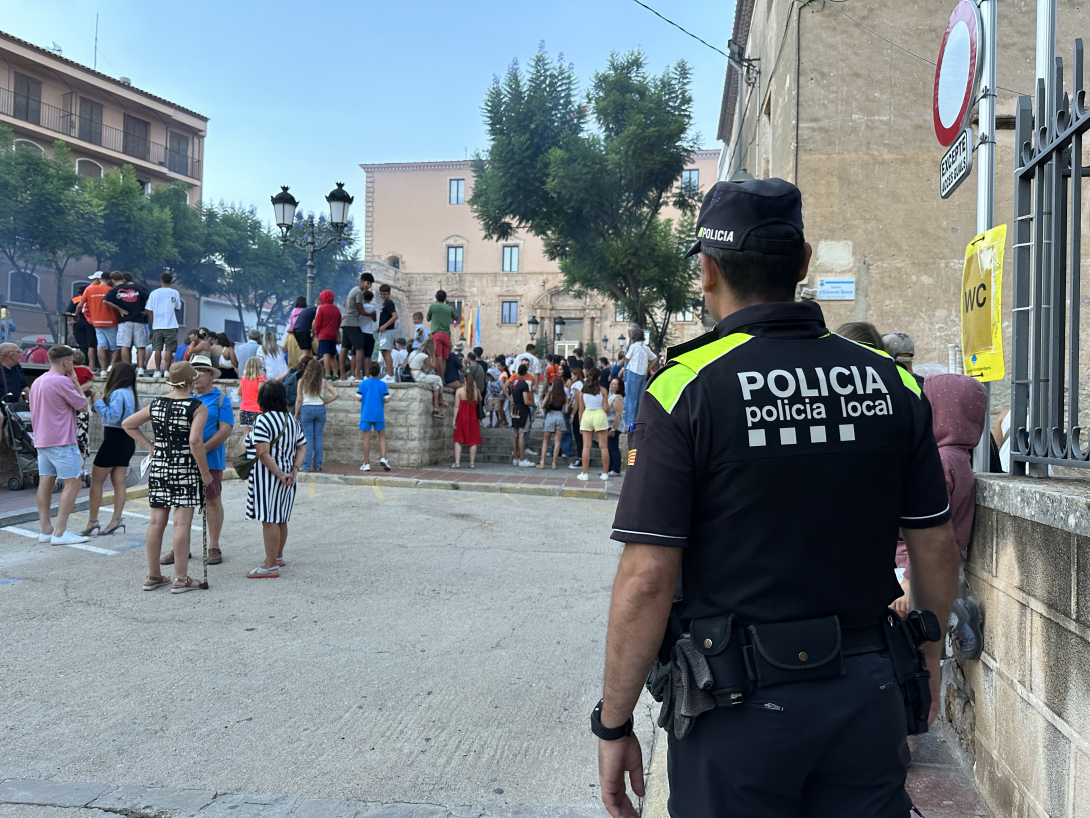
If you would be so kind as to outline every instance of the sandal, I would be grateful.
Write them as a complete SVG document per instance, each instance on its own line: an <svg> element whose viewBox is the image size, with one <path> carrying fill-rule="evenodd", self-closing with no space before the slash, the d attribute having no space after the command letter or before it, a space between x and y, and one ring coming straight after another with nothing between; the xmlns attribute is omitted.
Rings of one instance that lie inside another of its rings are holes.
<svg viewBox="0 0 1090 818"><path fill-rule="evenodd" d="M174 564L174 555L173 548L172 548L161 556L159 562L160 565L170 565ZM192 553L191 551L188 558L192 558Z"/></svg>
<svg viewBox="0 0 1090 818"><path fill-rule="evenodd" d="M278 567L267 568L260 566L248 572L246 576L249 578L279 578Z"/></svg>
<svg viewBox="0 0 1090 818"><path fill-rule="evenodd" d="M171 587L171 594L177 594L184 593L188 591L200 589L200 583L187 576L187 577L174 580Z"/></svg>
<svg viewBox="0 0 1090 818"><path fill-rule="evenodd" d="M286 567L286 563L283 557L278 557L276 561L277 569L281 568Z"/></svg>
<svg viewBox="0 0 1090 818"><path fill-rule="evenodd" d="M98 536L105 536L113 534L120 529L124 533L126 530L126 524L122 518L117 518L111 520L106 529L101 529Z"/></svg>
<svg viewBox="0 0 1090 818"><path fill-rule="evenodd" d="M148 576L143 583L143 591L152 591L167 584L170 584L172 580L164 576L154 577Z"/></svg>
<svg viewBox="0 0 1090 818"><path fill-rule="evenodd" d="M88 525L84 530L80 532L80 536L89 536L97 530L100 530L99 520L96 519L92 520L88 520Z"/></svg>
<svg viewBox="0 0 1090 818"><path fill-rule="evenodd" d="M221 549L217 548L211 548L209 551L208 564L220 564L223 562Z"/></svg>

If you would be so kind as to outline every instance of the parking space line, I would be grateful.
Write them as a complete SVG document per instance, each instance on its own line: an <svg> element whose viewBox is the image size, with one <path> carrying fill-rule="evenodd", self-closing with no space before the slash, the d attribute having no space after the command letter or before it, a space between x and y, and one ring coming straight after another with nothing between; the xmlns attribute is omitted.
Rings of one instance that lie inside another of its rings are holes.
<svg viewBox="0 0 1090 818"><path fill-rule="evenodd" d="M380 487L376 485L373 485L372 488L375 495L379 500L384 500L385 498L383 493Z"/></svg>
<svg viewBox="0 0 1090 818"><path fill-rule="evenodd" d="M125 511L123 516L129 516L147 520L151 520L151 516L129 511ZM191 526L191 530L196 531L202 531L201 526ZM173 525L173 519L168 520L168 525Z"/></svg>
<svg viewBox="0 0 1090 818"><path fill-rule="evenodd" d="M15 583L24 579L20 577L16 577L12 578L4 578L0 579L0 586L7 585Z"/></svg>

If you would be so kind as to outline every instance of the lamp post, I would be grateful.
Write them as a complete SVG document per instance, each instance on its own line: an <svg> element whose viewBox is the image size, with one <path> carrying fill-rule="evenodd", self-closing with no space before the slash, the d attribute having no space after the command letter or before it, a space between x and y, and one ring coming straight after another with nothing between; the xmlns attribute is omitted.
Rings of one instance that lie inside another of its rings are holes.
<svg viewBox="0 0 1090 818"><path fill-rule="evenodd" d="M532 314L527 322L530 338L532 341L535 339L537 330L540 322Z"/></svg>
<svg viewBox="0 0 1090 818"><path fill-rule="evenodd" d="M609 340L608 336L603 336L602 341L602 352L608 357L609 344Z"/></svg>
<svg viewBox="0 0 1090 818"><path fill-rule="evenodd" d="M277 225L281 231L280 241L283 247L289 244L307 251L306 275L307 279L306 299L308 304L314 304L314 254L336 241L340 241L343 233L348 224L349 207L355 199L343 189L343 183L338 182L335 189L325 198L330 208L330 223L334 231L333 235L318 239L315 235L315 224L313 216L308 216L301 226L303 232L302 236L290 236L298 201L290 194L288 186L282 186L281 192L271 198Z"/></svg>
<svg viewBox="0 0 1090 818"><path fill-rule="evenodd" d="M566 322L561 316L554 317L554 336L556 341L560 341L563 336L564 329Z"/></svg>
<svg viewBox="0 0 1090 818"><path fill-rule="evenodd" d="M618 350L624 350L626 343L626 336L623 335L618 338Z"/></svg>

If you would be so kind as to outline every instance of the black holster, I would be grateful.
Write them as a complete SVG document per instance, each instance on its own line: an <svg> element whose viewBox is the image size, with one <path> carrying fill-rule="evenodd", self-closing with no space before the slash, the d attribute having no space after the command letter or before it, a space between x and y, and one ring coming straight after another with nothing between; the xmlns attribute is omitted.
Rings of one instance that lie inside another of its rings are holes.
<svg viewBox="0 0 1090 818"><path fill-rule="evenodd" d="M930 675L924 654L920 647L926 641L939 641L942 637L942 632L935 615L929 611L913 611L903 620L891 609L886 615L884 632L896 679L901 689L906 713L907 731L910 736L928 732L928 719L932 702L930 687Z"/></svg>

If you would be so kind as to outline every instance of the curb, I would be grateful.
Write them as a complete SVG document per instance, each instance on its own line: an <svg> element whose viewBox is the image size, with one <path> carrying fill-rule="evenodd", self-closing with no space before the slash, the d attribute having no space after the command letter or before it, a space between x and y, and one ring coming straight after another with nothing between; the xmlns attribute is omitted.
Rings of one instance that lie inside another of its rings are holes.
<svg viewBox="0 0 1090 818"><path fill-rule="evenodd" d="M645 785L646 796L643 800L640 818L669 818L667 803L669 796L669 785L667 761L667 750L668 738L665 730L655 727L654 742L647 770Z"/></svg>
<svg viewBox="0 0 1090 818"><path fill-rule="evenodd" d="M306 473L300 473L297 479L298 483L311 483L356 486L369 486L434 490L448 490L470 492L564 497L601 500L611 500L605 488L599 489L534 485L491 483L461 483L454 481L432 480L391 476L366 476ZM233 469L225 469L223 479L238 479Z"/></svg>
<svg viewBox="0 0 1090 818"><path fill-rule="evenodd" d="M6 515L0 515L0 527L13 525L38 520L37 508L14 511ZM127 490L127 500L138 499L146 496L148 492L147 484L133 487ZM89 504L89 497L85 497L76 499L72 511L86 511ZM101 505L105 506L112 505L115 492L111 491L103 494ZM51 511L56 511L56 503L51 503Z"/></svg>

